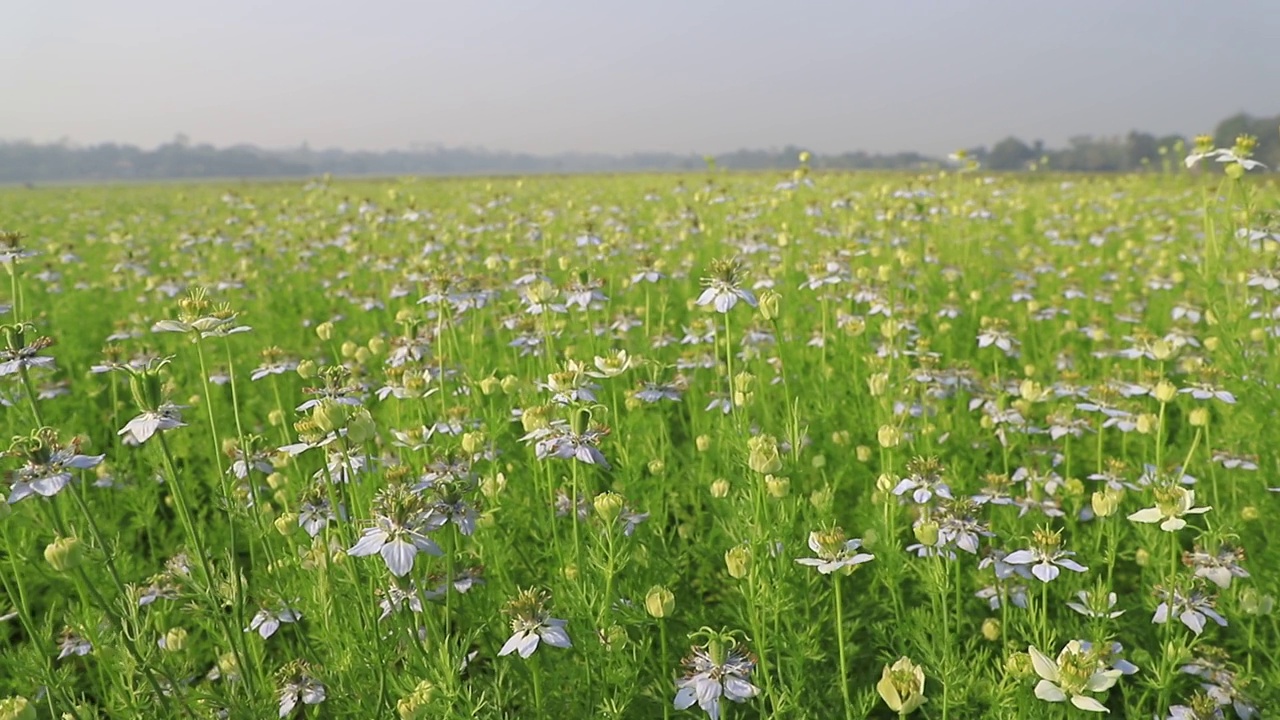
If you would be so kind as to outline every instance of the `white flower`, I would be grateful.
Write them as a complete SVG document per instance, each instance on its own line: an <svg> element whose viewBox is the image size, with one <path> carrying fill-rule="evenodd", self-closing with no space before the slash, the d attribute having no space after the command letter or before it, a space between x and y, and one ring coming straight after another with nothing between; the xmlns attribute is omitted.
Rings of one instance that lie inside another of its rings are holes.
<svg viewBox="0 0 1280 720"><path fill-rule="evenodd" d="M181 408L186 407L165 403L155 410L146 411L132 419L117 433L123 438L122 442L126 445L134 446L142 444L152 437L155 433L185 426L181 419Z"/></svg>
<svg viewBox="0 0 1280 720"><path fill-rule="evenodd" d="M1128 519L1135 522L1151 524L1159 522L1161 529L1167 532L1175 532L1188 525L1182 516L1189 514L1202 514L1208 512L1212 507L1194 507L1195 491L1178 486L1156 490L1156 506L1143 509L1129 515Z"/></svg>
<svg viewBox="0 0 1280 720"><path fill-rule="evenodd" d="M1074 706L1082 710L1109 713L1108 709L1097 700L1084 694L1086 692L1102 692L1111 688L1122 674L1120 670L1108 669L1093 655L1082 648L1080 642L1073 640L1066 645L1055 662L1032 645L1028 650L1034 669L1041 679L1034 689L1036 697L1049 702L1061 702L1069 699Z"/></svg>
<svg viewBox="0 0 1280 720"><path fill-rule="evenodd" d="M412 569L415 556L419 551L438 556L443 553L436 543L418 531L396 525L389 518L379 517L376 525L365 530L357 543L346 552L351 556L368 556L376 553L380 554L392 574L398 577L403 577Z"/></svg>

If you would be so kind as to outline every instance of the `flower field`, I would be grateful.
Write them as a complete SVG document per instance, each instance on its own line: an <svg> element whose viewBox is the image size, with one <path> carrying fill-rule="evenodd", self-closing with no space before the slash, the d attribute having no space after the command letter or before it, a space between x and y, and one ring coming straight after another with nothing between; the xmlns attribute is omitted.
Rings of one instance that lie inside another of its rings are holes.
<svg viewBox="0 0 1280 720"><path fill-rule="evenodd" d="M1269 718L1280 700L1276 595L1280 590L1279 451L1271 435L1280 401L1280 193L1266 174L1249 173L1248 140L1228 150L1201 146L1176 173L1120 176L990 175L972 167L915 175L810 173L803 157L793 174L433 179L0 189L0 428L5 432L0 472L0 718L858 718Z"/></svg>

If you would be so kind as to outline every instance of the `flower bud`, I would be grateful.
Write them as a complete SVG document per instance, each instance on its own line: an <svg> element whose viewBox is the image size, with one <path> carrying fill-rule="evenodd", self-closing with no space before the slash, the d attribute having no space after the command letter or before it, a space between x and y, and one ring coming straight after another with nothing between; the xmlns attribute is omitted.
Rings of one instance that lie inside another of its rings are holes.
<svg viewBox="0 0 1280 720"><path fill-rule="evenodd" d="M516 391L519 387L520 380L517 376L511 375L506 375L501 381L500 385L504 393L510 394Z"/></svg>
<svg viewBox="0 0 1280 720"><path fill-rule="evenodd" d="M188 633L184 628L176 627L169 630L162 639L160 647L167 652L181 652L185 647Z"/></svg>
<svg viewBox="0 0 1280 720"><path fill-rule="evenodd" d="M1270 595L1262 595L1254 587L1244 588L1240 595L1239 601L1241 609L1247 614L1258 616L1268 615L1273 611L1275 603L1274 597Z"/></svg>
<svg viewBox="0 0 1280 720"><path fill-rule="evenodd" d="M1159 417L1150 413L1144 413L1137 416L1136 427L1137 431L1142 434L1151 434L1159 425Z"/></svg>
<svg viewBox="0 0 1280 720"><path fill-rule="evenodd" d="M1241 519L1246 522L1252 522L1258 520L1260 517L1260 513L1257 507L1253 506L1246 506L1240 510Z"/></svg>
<svg viewBox="0 0 1280 720"><path fill-rule="evenodd" d="M0 700L0 720L34 720L38 717L36 709L24 696L12 696Z"/></svg>
<svg viewBox="0 0 1280 720"><path fill-rule="evenodd" d="M328 342L332 339L334 327L331 322L324 322L316 326L315 331L320 340Z"/></svg>
<svg viewBox="0 0 1280 720"><path fill-rule="evenodd" d="M918 542L927 547L931 547L936 546L939 536L939 527L937 523L932 521L927 521L917 524L913 529L914 535Z"/></svg>
<svg viewBox="0 0 1280 720"><path fill-rule="evenodd" d="M317 366L315 362L308 359L300 362L296 370L297 374L304 379L311 379L317 376Z"/></svg>
<svg viewBox="0 0 1280 720"><path fill-rule="evenodd" d="M769 495L777 500L785 497L789 494L790 486L790 480L786 477L776 477L768 474L765 479L766 489Z"/></svg>
<svg viewBox="0 0 1280 720"><path fill-rule="evenodd" d="M674 594L664 586L655 585L648 592L645 599L645 607L650 616L660 619L668 617L673 612L675 601Z"/></svg>
<svg viewBox="0 0 1280 720"><path fill-rule="evenodd" d="M1151 557L1149 551L1144 548L1138 548L1135 552L1135 558L1134 556L1135 563L1140 567L1145 567L1149 565Z"/></svg>
<svg viewBox="0 0 1280 720"><path fill-rule="evenodd" d="M355 356L358 346L352 341L349 340L342 343L340 350L341 355L345 358L351 358Z"/></svg>
<svg viewBox="0 0 1280 720"><path fill-rule="evenodd" d="M901 432L896 426L888 425L884 425L879 428L877 435L879 445L884 448L893 448L900 444L901 440Z"/></svg>
<svg viewBox="0 0 1280 720"><path fill-rule="evenodd" d="M567 580L572 581L576 581L579 576L579 570L577 564L567 564L562 570L562 576Z"/></svg>
<svg viewBox="0 0 1280 720"><path fill-rule="evenodd" d="M711 444L711 438L707 435L698 435L695 440L695 445L698 452L706 452L709 448Z"/></svg>
<svg viewBox="0 0 1280 720"><path fill-rule="evenodd" d="M729 494L730 488L729 482L723 478L718 478L710 484L710 492L713 498L725 498Z"/></svg>
<svg viewBox="0 0 1280 720"><path fill-rule="evenodd" d="M376 436L376 423L367 409L359 407L350 417L347 426L348 433L347 438L349 442L359 445L369 441Z"/></svg>
<svg viewBox="0 0 1280 720"><path fill-rule="evenodd" d="M661 458L653 458L647 464L647 469L650 475L657 476L664 474L666 468L665 461Z"/></svg>
<svg viewBox="0 0 1280 720"><path fill-rule="evenodd" d="M1202 407L1197 407L1190 412L1189 417L1189 422L1192 427L1204 427L1208 425L1210 416L1208 408Z"/></svg>
<svg viewBox="0 0 1280 720"><path fill-rule="evenodd" d="M752 562L752 557L751 550L746 545L736 545L725 552L725 561L730 576L736 579L741 579L746 577L750 570Z"/></svg>
<svg viewBox="0 0 1280 720"><path fill-rule="evenodd" d="M759 307L761 314L766 321L772 321L778 318L779 314L781 295L771 289L767 289L761 295L759 299Z"/></svg>
<svg viewBox="0 0 1280 720"><path fill-rule="evenodd" d="M381 337L373 337L368 341L367 345L368 351L374 355L382 355L386 348L386 341Z"/></svg>
<svg viewBox="0 0 1280 720"><path fill-rule="evenodd" d="M598 517L599 517L607 523L616 520L622 510L624 504L624 500L622 496L613 492L605 492L599 494L594 497L593 502L594 509Z"/></svg>
<svg viewBox="0 0 1280 720"><path fill-rule="evenodd" d="M1095 491L1091 496L1091 507L1095 515L1100 518L1108 517L1114 514L1118 508L1123 493L1109 490Z"/></svg>
<svg viewBox="0 0 1280 720"><path fill-rule="evenodd" d="M810 504L821 514L826 515L830 514L834 501L834 492L832 488L828 487L823 487L812 492L809 499Z"/></svg>
<svg viewBox="0 0 1280 720"><path fill-rule="evenodd" d="M299 529L298 518L298 514L291 512L286 512L275 518L273 524L277 532L281 535L286 537L291 535Z"/></svg>
<svg viewBox="0 0 1280 720"><path fill-rule="evenodd" d="M285 419L284 413L280 409L276 408L271 410L268 415L269 426L278 427L284 423Z"/></svg>
<svg viewBox="0 0 1280 720"><path fill-rule="evenodd" d="M776 439L772 436L766 435L752 436L748 441L748 465L754 471L761 474L767 474L774 473L781 469L782 465Z"/></svg>
<svg viewBox="0 0 1280 720"><path fill-rule="evenodd" d="M899 478L889 473L883 473L877 477L876 486L876 490L885 493L891 492L894 487L899 483Z"/></svg>
<svg viewBox="0 0 1280 720"><path fill-rule="evenodd" d="M992 618L987 618L983 623L981 627L982 637L989 642L995 642L1000 639L1002 631L1002 627L999 620Z"/></svg>
<svg viewBox="0 0 1280 720"><path fill-rule="evenodd" d="M480 488L482 493L487 499L492 500L496 498L506 486L507 481L504 473L499 472L494 475L486 477L481 481Z"/></svg>
<svg viewBox="0 0 1280 720"><path fill-rule="evenodd" d="M362 365L367 364L372 357L372 353L365 347L358 347L354 354L354 358L357 363Z"/></svg>
<svg viewBox="0 0 1280 720"><path fill-rule="evenodd" d="M888 383L888 374L884 372L879 372L871 375L867 381L870 394L874 397L880 397L885 393Z"/></svg>
<svg viewBox="0 0 1280 720"><path fill-rule="evenodd" d="M872 456L872 450L870 447L863 445L858 445L855 451L857 460L864 463L868 462Z"/></svg>
<svg viewBox="0 0 1280 720"><path fill-rule="evenodd" d="M1005 669L1006 673L1016 679L1024 679L1030 677L1034 671L1030 656L1027 652L1015 652L1008 656L1005 662Z"/></svg>
<svg viewBox="0 0 1280 720"><path fill-rule="evenodd" d="M272 472L267 476L266 481L270 489L277 490L287 485L288 481L287 477L283 474L279 472Z"/></svg>
<svg viewBox="0 0 1280 720"><path fill-rule="evenodd" d="M479 384L480 389L483 395L487 396L491 396L501 389L501 381L494 376L489 376L482 379Z"/></svg>
<svg viewBox="0 0 1280 720"><path fill-rule="evenodd" d="M464 433L462 437L461 444L463 451L473 455L482 451L485 447L487 440L487 434L482 430Z"/></svg>
<svg viewBox="0 0 1280 720"><path fill-rule="evenodd" d="M67 572L79 567L83 559L83 545L78 537L72 536L70 537L59 537L45 548L44 553L45 560L56 572Z"/></svg>
<svg viewBox="0 0 1280 720"><path fill-rule="evenodd" d="M1153 395L1159 402L1164 403L1170 402L1176 398L1177 394L1177 388L1170 382L1166 379L1161 379L1154 388Z"/></svg>
<svg viewBox="0 0 1280 720"><path fill-rule="evenodd" d="M923 669L904 656L891 666L887 665L883 668L881 680L876 684L876 689L890 710L897 713L902 717L912 712L925 702L924 691L925 679Z"/></svg>

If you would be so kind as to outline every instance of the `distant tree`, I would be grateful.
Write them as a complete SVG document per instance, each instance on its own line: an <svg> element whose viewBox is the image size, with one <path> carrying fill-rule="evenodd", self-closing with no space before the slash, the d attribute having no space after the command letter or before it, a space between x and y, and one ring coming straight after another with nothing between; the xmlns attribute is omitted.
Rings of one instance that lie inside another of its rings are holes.
<svg viewBox="0 0 1280 720"><path fill-rule="evenodd" d="M1019 139L1010 136L996 144L986 156L986 167L995 170L1025 170L1028 163L1037 158L1038 154L1029 146Z"/></svg>

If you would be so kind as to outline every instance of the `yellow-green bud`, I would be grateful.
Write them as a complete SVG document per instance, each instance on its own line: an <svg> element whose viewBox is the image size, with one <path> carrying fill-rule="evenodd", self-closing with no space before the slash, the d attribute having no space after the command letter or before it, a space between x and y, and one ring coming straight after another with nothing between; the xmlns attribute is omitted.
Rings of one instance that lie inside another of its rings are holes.
<svg viewBox="0 0 1280 720"><path fill-rule="evenodd" d="M386 341L380 337L373 337L368 341L367 346L368 350L374 355L380 355L386 350Z"/></svg>
<svg viewBox="0 0 1280 720"><path fill-rule="evenodd" d="M298 518L298 514L291 512L286 512L275 518L273 524L277 532L283 536L287 536L291 535L299 529Z"/></svg>
<svg viewBox="0 0 1280 720"><path fill-rule="evenodd" d="M1034 670L1030 655L1025 652L1015 652L1008 656L1005 663L1005 671L1015 679L1024 679L1030 677Z"/></svg>
<svg viewBox="0 0 1280 720"><path fill-rule="evenodd" d="M489 376L482 379L479 384L480 389L483 395L487 396L491 396L501 389L502 383L499 379L494 376Z"/></svg>
<svg viewBox="0 0 1280 720"><path fill-rule="evenodd" d="M44 556L49 565L56 571L65 572L75 569L81 564L83 557L83 545L78 537L73 536L69 537L59 537L44 549Z"/></svg>
<svg viewBox="0 0 1280 720"><path fill-rule="evenodd" d="M311 360L302 360L299 364L296 370L299 376L304 379L310 379L316 377L317 367L315 362Z"/></svg>
<svg viewBox="0 0 1280 720"><path fill-rule="evenodd" d="M790 480L786 477L776 477L768 474L765 479L766 489L769 495L777 500L785 497L789 494L790 486Z"/></svg>
<svg viewBox="0 0 1280 720"><path fill-rule="evenodd" d="M1242 521L1251 522L1258 520L1260 517L1260 513L1257 507L1253 506L1246 506L1241 509L1240 514Z"/></svg>
<svg viewBox="0 0 1280 720"><path fill-rule="evenodd" d="M988 618L982 623L981 630L984 639L990 642L994 642L999 640L1001 636L1002 628L1000 621L993 618Z"/></svg>
<svg viewBox="0 0 1280 720"><path fill-rule="evenodd" d="M358 347L353 356L356 362L362 365L367 364L373 355L366 347Z"/></svg>
<svg viewBox="0 0 1280 720"><path fill-rule="evenodd" d="M285 417L283 412L279 408L270 410L268 416L268 420L271 427L279 427L284 423Z"/></svg>
<svg viewBox="0 0 1280 720"><path fill-rule="evenodd" d="M1161 379L1154 388L1153 395L1160 403L1168 403L1175 399L1177 395L1177 388L1170 382L1166 379Z"/></svg>
<svg viewBox="0 0 1280 720"><path fill-rule="evenodd" d="M0 720L36 720L37 716L36 708L24 696L12 696L0 700Z"/></svg>
<svg viewBox="0 0 1280 720"><path fill-rule="evenodd" d="M759 299L759 306L761 314L766 321L772 321L778 318L781 295L774 291L769 289L763 292Z"/></svg>
<svg viewBox="0 0 1280 720"><path fill-rule="evenodd" d="M332 340L334 327L331 322L323 322L316 326L315 330L318 337L323 341L328 341Z"/></svg>
<svg viewBox="0 0 1280 720"><path fill-rule="evenodd" d="M937 523L932 521L926 521L915 526L913 530L915 538L923 545L927 547L932 547L937 544L939 536L939 527Z"/></svg>
<svg viewBox="0 0 1280 720"><path fill-rule="evenodd" d="M1204 427L1208 425L1210 416L1208 408L1198 407L1193 409L1189 415L1189 421L1191 426L1196 427Z"/></svg>
<svg viewBox="0 0 1280 720"><path fill-rule="evenodd" d="M812 506L820 513L825 515L830 513L834 502L834 490L828 486L813 491L810 496L809 501Z"/></svg>
<svg viewBox="0 0 1280 720"><path fill-rule="evenodd" d="M622 496L613 492L605 492L599 494L594 497L593 502L594 509L598 517L607 522L611 522L617 518L622 510L624 504L624 500Z"/></svg>
<svg viewBox="0 0 1280 720"><path fill-rule="evenodd" d="M877 435L878 442L882 448L893 448L900 444L901 440L901 432L896 426L888 425L884 425L879 428Z"/></svg>
<svg viewBox="0 0 1280 720"><path fill-rule="evenodd" d="M856 447L855 453L857 460L864 463L869 461L872 456L872 449L868 446L860 445Z"/></svg>
<svg viewBox="0 0 1280 720"><path fill-rule="evenodd" d="M501 382L501 387L504 393L511 394L518 390L520 382L519 378L514 375L506 375Z"/></svg>
<svg viewBox="0 0 1280 720"><path fill-rule="evenodd" d="M675 600L674 594L666 587L659 585L655 585L648 592L645 599L645 606L647 611L652 617L660 619L669 617L674 610Z"/></svg>
<svg viewBox="0 0 1280 720"><path fill-rule="evenodd" d="M761 474L767 474L774 473L781 469L782 465L776 439L772 436L766 435L752 436L748 441L748 465L754 471Z"/></svg>
<svg viewBox="0 0 1280 720"><path fill-rule="evenodd" d="M878 692L890 710L902 717L912 712L925 702L924 691L925 679L923 669L904 656L891 666L887 665L883 668L881 679L876 686Z"/></svg>
<svg viewBox="0 0 1280 720"><path fill-rule="evenodd" d="M698 452L706 452L709 448L711 444L711 438L707 435L698 435L695 440L695 445Z"/></svg>
<svg viewBox="0 0 1280 720"><path fill-rule="evenodd" d="M179 652L184 650L188 634L184 628L180 627L176 627L169 630L164 636L163 641L162 649L168 652Z"/></svg>
<svg viewBox="0 0 1280 720"><path fill-rule="evenodd" d="M1135 552L1135 563L1140 567L1145 567L1149 565L1151 557L1150 552L1144 548L1138 548Z"/></svg>
<svg viewBox="0 0 1280 720"><path fill-rule="evenodd" d="M1095 491L1091 496L1091 507L1096 517L1103 518L1108 517L1114 514L1118 508L1123 494L1117 491L1113 491L1109 490Z"/></svg>
<svg viewBox="0 0 1280 720"><path fill-rule="evenodd" d="M357 445L365 443L376 436L376 423L367 409L359 407L350 417L347 423L347 438L349 442Z"/></svg>
<svg viewBox="0 0 1280 720"><path fill-rule="evenodd" d="M665 461L660 458L653 458L647 464L647 469L650 474L655 476L662 475L665 471Z"/></svg>
<svg viewBox="0 0 1280 720"><path fill-rule="evenodd" d="M710 488L710 492L713 498L725 498L729 494L730 488L729 482L723 478L718 478L711 483Z"/></svg>
<svg viewBox="0 0 1280 720"><path fill-rule="evenodd" d="M750 548L744 545L736 545L725 552L725 561L730 576L736 579L741 579L746 577L749 573L752 563L752 556Z"/></svg>
<svg viewBox="0 0 1280 720"><path fill-rule="evenodd" d="M879 372L870 376L867 381L870 394L874 397L880 397L885 393L888 383L888 374L884 372Z"/></svg>
<svg viewBox="0 0 1280 720"><path fill-rule="evenodd" d="M461 444L463 451L473 455L482 451L487 441L487 434L482 430L464 433L462 437Z"/></svg>
<svg viewBox="0 0 1280 720"><path fill-rule="evenodd" d="M1273 611L1275 603L1274 597L1270 595L1262 595L1253 587L1243 589L1239 600L1241 609L1248 614L1258 616L1268 615Z"/></svg>

